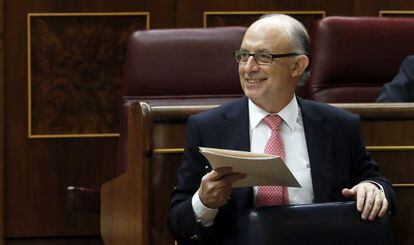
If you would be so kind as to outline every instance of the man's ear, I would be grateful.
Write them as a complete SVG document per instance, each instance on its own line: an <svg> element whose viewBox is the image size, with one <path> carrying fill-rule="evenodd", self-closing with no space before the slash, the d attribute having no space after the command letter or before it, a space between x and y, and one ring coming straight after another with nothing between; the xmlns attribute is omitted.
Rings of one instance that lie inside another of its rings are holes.
<svg viewBox="0 0 414 245"><path fill-rule="evenodd" d="M301 55L296 58L293 68L291 77L292 76L294 78L299 77L305 70L308 66L309 64L309 60L307 56L305 55Z"/></svg>

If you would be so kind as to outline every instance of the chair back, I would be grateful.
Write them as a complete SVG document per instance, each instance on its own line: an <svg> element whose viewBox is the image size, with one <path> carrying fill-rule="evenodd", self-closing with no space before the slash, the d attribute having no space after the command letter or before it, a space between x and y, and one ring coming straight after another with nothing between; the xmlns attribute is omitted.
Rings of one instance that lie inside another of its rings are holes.
<svg viewBox="0 0 414 245"><path fill-rule="evenodd" d="M123 101L121 110L120 145L118 163L118 173L125 172L127 152L126 142L127 128L126 115L130 101L138 99L142 100L149 99L162 99L171 103L184 100L191 101L196 98L203 105L204 100L218 99L223 100L239 97L243 94L238 77L237 65L232 53L240 47L246 28L242 27L218 27L216 28L170 29L159 30L137 31L131 35L128 43L124 65L121 87Z"/></svg>
<svg viewBox="0 0 414 245"><path fill-rule="evenodd" d="M360 102L373 102L379 94L383 84L390 82L397 73L402 60L407 56L414 53L414 18L386 18L364 17L327 17L317 22L312 33L311 78L306 86L306 96L318 101L333 103Z"/></svg>

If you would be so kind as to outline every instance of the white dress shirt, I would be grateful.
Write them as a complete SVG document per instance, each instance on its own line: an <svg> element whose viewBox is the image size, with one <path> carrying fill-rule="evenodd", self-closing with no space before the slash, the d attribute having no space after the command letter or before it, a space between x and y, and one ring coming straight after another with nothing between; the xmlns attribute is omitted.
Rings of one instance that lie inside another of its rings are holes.
<svg viewBox="0 0 414 245"><path fill-rule="evenodd" d="M285 163L290 170L294 175L302 187L300 188L288 188L289 202L291 204L301 204L312 203L314 197L311 177L310 166L305 135L301 112L295 96L294 96L290 103L277 114L283 119L280 132L284 145L285 155ZM249 114L250 126L251 152L263 153L267 142L271 135L271 129L261 120L270 114L259 107L249 100ZM255 196L257 192L257 187L253 187Z"/></svg>
<svg viewBox="0 0 414 245"><path fill-rule="evenodd" d="M289 200L290 204L299 204L312 203L314 197L310 170L310 166L304 130L301 112L295 96L294 96L288 105L276 114L280 116L283 120L280 133L285 146L285 162L287 166L294 175L302 187L300 188L288 188ZM249 100L248 108L249 110L249 125L251 148L251 152L263 153L267 142L271 134L271 129L261 120L269 114ZM197 218L204 226L212 225L215 217L218 213L218 209L211 209L204 206L201 201L197 191L193 196L192 201L192 205ZM257 192L257 187L254 187L254 197Z"/></svg>

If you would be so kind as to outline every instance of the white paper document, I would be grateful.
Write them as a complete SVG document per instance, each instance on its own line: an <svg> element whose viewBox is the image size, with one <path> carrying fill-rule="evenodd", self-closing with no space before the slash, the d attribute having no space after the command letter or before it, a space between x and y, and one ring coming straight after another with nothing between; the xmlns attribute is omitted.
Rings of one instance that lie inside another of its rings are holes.
<svg viewBox="0 0 414 245"><path fill-rule="evenodd" d="M242 187L259 186L274 185L292 187L301 187L298 181L280 157L272 155L248 152L244 151L228 150L219 149L215 148L199 147L200 151L209 161L213 169L224 167L233 167L233 172L246 173L246 178L234 182L233 187Z"/></svg>

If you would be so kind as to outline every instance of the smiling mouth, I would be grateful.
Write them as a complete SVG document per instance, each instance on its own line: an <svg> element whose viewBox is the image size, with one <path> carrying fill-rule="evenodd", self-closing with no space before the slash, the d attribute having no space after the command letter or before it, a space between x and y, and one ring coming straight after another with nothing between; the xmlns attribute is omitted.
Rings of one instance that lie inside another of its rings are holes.
<svg viewBox="0 0 414 245"><path fill-rule="evenodd" d="M259 79L245 79L246 82L250 84L256 84L264 81L268 79L266 78L263 78Z"/></svg>

